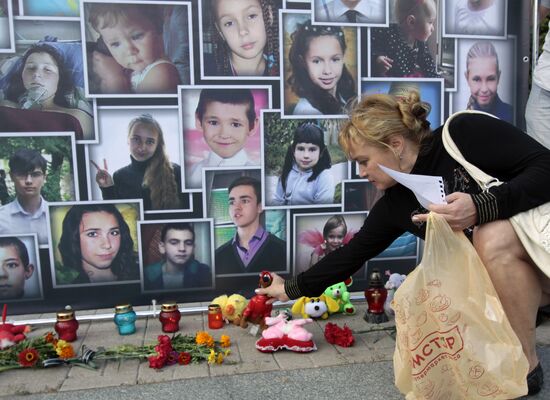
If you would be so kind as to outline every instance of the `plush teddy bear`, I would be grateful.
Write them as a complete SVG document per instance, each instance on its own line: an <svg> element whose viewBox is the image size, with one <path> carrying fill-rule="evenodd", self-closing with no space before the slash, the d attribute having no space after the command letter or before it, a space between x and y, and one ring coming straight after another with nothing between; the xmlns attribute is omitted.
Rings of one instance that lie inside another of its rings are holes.
<svg viewBox="0 0 550 400"><path fill-rule="evenodd" d="M348 315L353 315L356 311L355 307L350 301L350 294L347 289L347 287L351 286L353 282L351 277L343 282L338 283L329 287L324 291L324 295L329 298L333 299L338 305L338 309L330 313L335 313L337 312L344 313Z"/></svg>
<svg viewBox="0 0 550 400"><path fill-rule="evenodd" d="M324 295L324 294L319 297L314 297L312 298L304 296L297 299L292 307L292 313L301 315L304 318L316 318L327 319L330 313L338 312L339 306L337 302L331 298Z"/></svg>
<svg viewBox="0 0 550 400"><path fill-rule="evenodd" d="M388 280L384 286L388 290L388 294L384 304L384 310L386 314L390 319L392 317L396 314L391 306L391 303L394 297L395 291L399 288L406 278L406 275L395 273L390 274L388 270L385 275L389 275Z"/></svg>
<svg viewBox="0 0 550 400"><path fill-rule="evenodd" d="M230 322L236 325L240 325L240 323L244 309L247 307L248 301L245 297L239 294L233 294L229 296L224 294L213 299L211 304L218 304L221 309L223 318L226 322Z"/></svg>
<svg viewBox="0 0 550 400"><path fill-rule="evenodd" d="M257 294L250 299L243 312L240 324L241 328L248 328L248 321L259 326L261 330L268 328L264 319L271 316L272 304L266 303L269 298L267 295ZM261 288L265 288L271 285L273 279L271 273L267 271L263 271L260 273L259 286Z"/></svg>

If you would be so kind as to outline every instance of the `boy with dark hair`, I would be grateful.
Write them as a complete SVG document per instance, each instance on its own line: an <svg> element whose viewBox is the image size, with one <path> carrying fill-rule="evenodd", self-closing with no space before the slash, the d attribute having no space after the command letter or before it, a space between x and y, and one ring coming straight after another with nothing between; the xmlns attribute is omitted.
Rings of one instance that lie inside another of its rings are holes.
<svg viewBox="0 0 550 400"><path fill-rule="evenodd" d="M261 186L259 181L251 177L244 176L238 178L230 184L228 189L229 197L229 209L230 217L237 227L235 237L219 247L216 251L216 274L227 274L257 272L264 270L283 270L286 266L286 242L267 231L260 225L260 217L263 211L261 204Z"/></svg>
<svg viewBox="0 0 550 400"><path fill-rule="evenodd" d="M144 270L144 290L180 289L187 288L208 287L212 286L212 276L210 267L205 264L201 263L195 259L195 233L191 224L187 223L169 223L164 225L161 231L161 237L158 245L159 251L163 257L161 261L147 266Z"/></svg>
<svg viewBox="0 0 550 400"><path fill-rule="evenodd" d="M9 160L10 175L15 187L16 199L0 208L0 234L29 233L38 233L38 244L47 244L48 239L47 232L46 213L47 203L40 193L45 183L46 177L47 162L38 150L22 148L16 151Z"/></svg>
<svg viewBox="0 0 550 400"><path fill-rule="evenodd" d="M199 162L192 168L191 172L187 177L186 188L200 188L202 181L202 171L204 167L231 166L249 166L258 164L250 159L244 148L249 137L253 135L258 123L258 118L255 111L254 97L250 89L203 89L200 94L198 103L195 113L195 128L202 131L205 142L211 150L207 158Z"/></svg>
<svg viewBox="0 0 550 400"><path fill-rule="evenodd" d="M33 264L30 264L28 251L24 243L18 237L0 237L0 300L10 300L22 298L24 295L25 281L31 277L35 268Z"/></svg>

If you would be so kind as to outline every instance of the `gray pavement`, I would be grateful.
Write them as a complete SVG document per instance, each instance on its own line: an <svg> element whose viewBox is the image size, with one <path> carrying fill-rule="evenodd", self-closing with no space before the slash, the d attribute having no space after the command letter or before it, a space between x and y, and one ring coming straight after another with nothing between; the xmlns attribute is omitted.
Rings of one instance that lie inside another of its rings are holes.
<svg viewBox="0 0 550 400"><path fill-rule="evenodd" d="M211 365L168 366L159 371L150 369L146 362L140 363L136 361L106 362L96 372L76 367L33 370L12 370L0 374L0 399L72 399L85 400L122 399L314 399L378 399L391 400L404 398L394 386L392 361L394 342L388 332L355 333L356 344L348 349L328 344L323 336L324 321L316 321L307 328L313 335L318 348L316 352L301 354L283 351L271 354L260 353L254 347L255 338L241 328L229 326L219 331L209 331L216 339L223 333L232 336L232 353L228 358L233 364ZM153 318L138 319L138 333L127 337L118 336L111 321L83 322L79 331L79 341L74 345L77 349L83 342L90 347L101 345L107 347L128 343L138 344L154 342L160 331L160 324ZM544 371L550 371L550 321L537 328L539 352ZM345 323L353 330L360 331L370 327L361 319L366 305L359 303L357 316L336 315L327 320L341 326ZM195 314L182 317L182 333L193 333L206 327L206 315ZM540 394L529 399L550 399L550 383L547 383ZM34 336L52 329L47 326L35 329ZM109 310L88 311L88 313L101 313Z"/></svg>

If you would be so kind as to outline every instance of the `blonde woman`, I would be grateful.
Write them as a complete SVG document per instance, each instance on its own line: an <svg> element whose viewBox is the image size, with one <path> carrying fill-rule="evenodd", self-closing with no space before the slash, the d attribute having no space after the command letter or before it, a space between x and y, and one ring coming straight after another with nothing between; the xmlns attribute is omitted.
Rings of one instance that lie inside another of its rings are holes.
<svg viewBox="0 0 550 400"><path fill-rule="evenodd" d="M522 345L530 366L527 381L530 395L540 391L543 381L543 373L535 349L535 324L538 307L550 304L550 280L531 260L507 218L550 201L550 151L512 125L484 114L471 114L456 116L448 127L452 138L466 159L484 171L506 183L482 192L477 184L445 150L442 143L442 127L432 130L427 119L429 105L421 101L417 92L411 92L410 96L399 98L378 94L364 97L352 112L350 119L340 132L339 141L348 158L358 164L360 176L369 180L376 188L385 192L373 207L360 231L345 245L329 253L308 270L285 281L274 273L272 286L255 292L270 295L275 300L285 301L303 296L317 297L329 286L348 278L406 231L424 239L428 210L423 208L410 190L399 184L378 167L382 165L401 172L443 177L448 195L444 205L430 205L430 210L442 215L454 230L464 230L471 239L491 278L510 322ZM514 290L510 290L510 282L514 282Z"/></svg>
<svg viewBox="0 0 550 400"><path fill-rule="evenodd" d="M148 210L180 209L181 177L181 169L179 165L169 161L166 151L162 129L157 121L149 114L143 114L131 120L129 124L127 141L129 146L131 163L123 168L119 169L111 176L105 158L103 162L103 168L97 163L92 160L91 162L96 169L96 181L101 190L103 199L128 199L141 198L144 202L144 208Z"/></svg>

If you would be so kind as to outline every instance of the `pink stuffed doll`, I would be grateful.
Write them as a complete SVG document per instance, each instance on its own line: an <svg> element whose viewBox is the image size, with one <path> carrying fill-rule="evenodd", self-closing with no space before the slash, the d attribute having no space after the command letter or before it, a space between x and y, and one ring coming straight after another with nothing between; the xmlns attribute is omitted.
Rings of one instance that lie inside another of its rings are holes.
<svg viewBox="0 0 550 400"><path fill-rule="evenodd" d="M306 319L288 320L288 315L282 313L275 317L269 317L264 320L268 328L262 332L262 338L256 342L256 348L262 352L272 352L284 349L290 350L296 352L309 352L317 349L312 339L313 335L302 326L313 321L310 317Z"/></svg>
<svg viewBox="0 0 550 400"><path fill-rule="evenodd" d="M26 338L25 334L30 332L30 326L26 325L16 325L10 324L5 322L7 314L7 304L4 304L2 314L2 324L0 324L0 350L11 346L25 339Z"/></svg>

